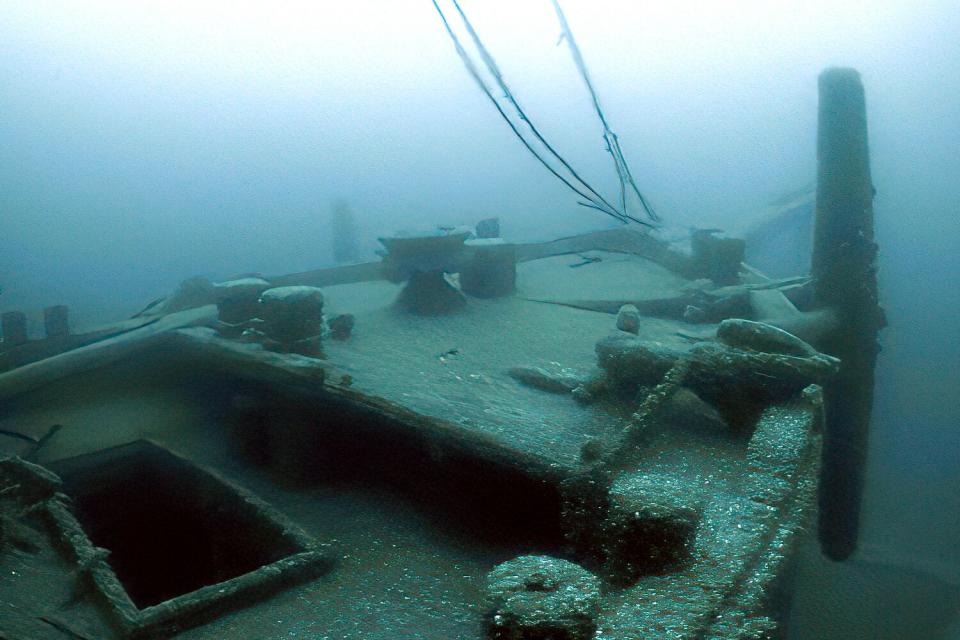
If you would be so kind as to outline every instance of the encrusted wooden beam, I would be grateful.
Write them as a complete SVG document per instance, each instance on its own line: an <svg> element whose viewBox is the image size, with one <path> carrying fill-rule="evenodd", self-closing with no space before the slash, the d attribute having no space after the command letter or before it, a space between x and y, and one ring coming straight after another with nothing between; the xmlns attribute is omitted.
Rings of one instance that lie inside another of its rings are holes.
<svg viewBox="0 0 960 640"><path fill-rule="evenodd" d="M838 375L825 385L825 440L819 503L820 507L819 537L825 554L838 561L847 558L856 548L859 526L859 516L874 384L874 369L879 348L877 336L885 321L879 304L875 260L878 248L874 241L873 199L874 191L870 173L864 89L859 75L854 69L834 68L824 71L819 78L818 171L812 268L816 307L831 310L836 318L835 328L819 347L843 361Z"/></svg>

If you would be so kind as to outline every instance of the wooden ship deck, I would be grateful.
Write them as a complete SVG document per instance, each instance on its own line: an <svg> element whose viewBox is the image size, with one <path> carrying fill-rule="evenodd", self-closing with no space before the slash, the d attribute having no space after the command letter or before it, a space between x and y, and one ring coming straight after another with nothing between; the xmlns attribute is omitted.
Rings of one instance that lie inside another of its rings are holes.
<svg viewBox="0 0 960 640"><path fill-rule="evenodd" d="M119 326L54 344L6 346L9 370L0 374L0 430L0 499L4 508L0 558L0 637L15 638L547 638L776 638L788 598L786 578L793 550L812 521L825 432L824 386L828 396L839 363L795 337L782 343L777 325L819 347L833 335L833 309L796 307L812 288L808 278L773 280L741 267L742 245L706 234L690 253L627 228L532 245L470 242L427 267L394 260L212 286L201 296L188 286ZM279 326L237 309L249 303L266 314L268 293L282 287L289 307L322 289L322 312L329 327L322 340L282 340ZM474 270L499 272L508 264L511 291L461 297L426 302L425 293L458 273L462 290L478 293ZM457 304L457 309L440 315L432 304ZM414 283L422 272L433 273L431 283Z"/></svg>

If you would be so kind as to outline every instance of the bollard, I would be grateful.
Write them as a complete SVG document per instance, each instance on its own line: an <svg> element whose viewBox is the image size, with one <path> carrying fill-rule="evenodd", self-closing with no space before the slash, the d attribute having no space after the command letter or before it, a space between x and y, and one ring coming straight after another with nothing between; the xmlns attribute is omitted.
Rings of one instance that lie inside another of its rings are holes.
<svg viewBox="0 0 960 640"><path fill-rule="evenodd" d="M864 90L858 73L852 69L835 68L824 71L819 77L818 166L812 269L815 307L832 310L838 320L836 329L824 342L822 350L841 359L840 373L825 385L825 430L819 500L819 538L824 554L835 560L845 560L856 548L859 529L859 518L874 385L874 369L879 348L877 336L885 321L879 304L875 262L877 250L873 232L873 187L870 174Z"/></svg>
<svg viewBox="0 0 960 640"><path fill-rule="evenodd" d="M17 311L5 312L0 317L0 329L2 327L3 347L14 347L26 343L28 339L27 324L26 316L23 312Z"/></svg>
<svg viewBox="0 0 960 640"><path fill-rule="evenodd" d="M475 236L480 239L487 239L500 238L501 236L499 218L494 217L482 220L477 223L475 227Z"/></svg>
<svg viewBox="0 0 960 640"><path fill-rule="evenodd" d="M47 338L58 338L70 335L69 324L69 308L65 305L56 305L44 309L44 322L45 334Z"/></svg>
<svg viewBox="0 0 960 640"><path fill-rule="evenodd" d="M693 277L708 278L718 285L722 286L735 284L739 283L739 273L745 254L745 240L737 238L717 237L715 230L695 230L691 237L691 241Z"/></svg>
<svg viewBox="0 0 960 640"><path fill-rule="evenodd" d="M480 298L490 298L508 296L515 292L517 260L515 246L506 244L473 244L473 256L462 265L460 272L460 284L463 291L472 296Z"/></svg>

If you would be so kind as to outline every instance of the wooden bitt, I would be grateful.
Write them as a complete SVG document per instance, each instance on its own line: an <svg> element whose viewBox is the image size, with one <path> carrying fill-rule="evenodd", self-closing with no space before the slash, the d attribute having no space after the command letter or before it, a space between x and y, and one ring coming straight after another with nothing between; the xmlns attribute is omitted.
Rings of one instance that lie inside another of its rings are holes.
<svg viewBox="0 0 960 640"><path fill-rule="evenodd" d="M712 230L698 230L691 235L692 260L691 271L690 275L695 278L700 277L708 278L718 285L733 285L739 283L739 271L745 255L745 241L737 238L717 238Z"/></svg>
<svg viewBox="0 0 960 640"><path fill-rule="evenodd" d="M820 348L842 360L840 372L825 387L825 433L819 503L819 538L825 555L836 560L846 559L856 549L867 444L873 396L875 362L879 348L876 335L885 323L878 302L872 203L874 191L870 174L864 90L859 75L854 69L834 68L823 71L819 79L818 168L812 270L816 308L833 310L837 329L824 339Z"/></svg>
<svg viewBox="0 0 960 640"><path fill-rule="evenodd" d="M516 274L516 251L514 245L502 244L474 245L472 256L460 266L460 284L463 291L469 295L481 298L491 298L511 295L515 292Z"/></svg>
<svg viewBox="0 0 960 640"><path fill-rule="evenodd" d="M0 318L0 324L2 328L3 341L1 346L4 350L26 343L28 339L27 324L26 315L22 312L18 311L4 312Z"/></svg>
<svg viewBox="0 0 960 640"><path fill-rule="evenodd" d="M60 338L70 335L69 322L69 308L65 305L56 305L44 309L44 322L45 334L47 338Z"/></svg>
<svg viewBox="0 0 960 640"><path fill-rule="evenodd" d="M484 219L477 223L475 227L475 237L482 239L486 239L501 238L499 218L494 217L490 218Z"/></svg>

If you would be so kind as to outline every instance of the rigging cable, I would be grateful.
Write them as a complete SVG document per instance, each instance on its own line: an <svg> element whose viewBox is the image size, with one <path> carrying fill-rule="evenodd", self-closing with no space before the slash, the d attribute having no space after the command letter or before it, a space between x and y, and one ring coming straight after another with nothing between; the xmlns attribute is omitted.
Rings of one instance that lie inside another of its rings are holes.
<svg viewBox="0 0 960 640"><path fill-rule="evenodd" d="M605 139L608 151L613 157L621 188L621 204L623 211L627 212L626 195L626 189L628 185L636 195L648 217L654 221L660 221L659 217L639 190L620 147L618 136L611 129L600 105L598 96L591 80L582 55L558 0L552 0L556 12L563 32L561 37L566 39L575 63L590 94L594 108L603 126Z"/></svg>
<svg viewBox="0 0 960 640"><path fill-rule="evenodd" d="M566 186L586 201L577 204L598 210L624 223L633 222L646 226L652 225L629 214L626 208L625 185L630 183L651 219L657 220L636 187L622 157L616 137L607 125L601 111L601 120L604 124L608 151L613 154L621 185L621 195L622 211L611 204L577 173L567 161L549 144L526 114L507 85L497 64L479 37L457 0L451 0L465 26L487 69L506 99L537 142L553 160L561 165L562 169L557 167L546 158L542 152L534 148L534 142L528 139L507 113L494 95L492 88L480 73L477 65L467 52L436 0L431 0L459 56L470 74L516 136L536 159ZM563 169L569 175L565 177L560 173ZM595 106L599 111L599 105L595 100Z"/></svg>

